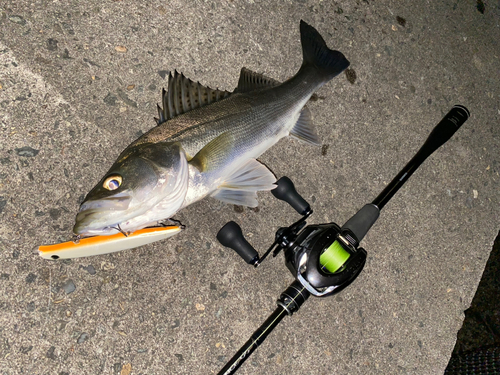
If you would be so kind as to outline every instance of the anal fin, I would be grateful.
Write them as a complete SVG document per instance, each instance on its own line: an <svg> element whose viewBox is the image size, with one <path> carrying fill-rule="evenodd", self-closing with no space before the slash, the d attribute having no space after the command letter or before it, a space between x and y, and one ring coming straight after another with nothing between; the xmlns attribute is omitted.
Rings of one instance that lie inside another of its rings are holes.
<svg viewBox="0 0 500 375"><path fill-rule="evenodd" d="M301 112L298 120L294 127L290 132L290 136L297 139L313 145L320 145L321 143L318 136L312 123L312 115L310 111L307 107L304 107Z"/></svg>

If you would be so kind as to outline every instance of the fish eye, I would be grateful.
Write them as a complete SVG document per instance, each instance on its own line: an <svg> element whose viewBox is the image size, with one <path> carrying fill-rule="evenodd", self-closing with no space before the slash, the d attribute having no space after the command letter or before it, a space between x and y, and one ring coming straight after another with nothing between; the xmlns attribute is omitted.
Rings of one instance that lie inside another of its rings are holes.
<svg viewBox="0 0 500 375"><path fill-rule="evenodd" d="M103 187L108 190L112 191L118 189L122 183L122 177L119 175L112 175L108 177L107 177L103 183Z"/></svg>

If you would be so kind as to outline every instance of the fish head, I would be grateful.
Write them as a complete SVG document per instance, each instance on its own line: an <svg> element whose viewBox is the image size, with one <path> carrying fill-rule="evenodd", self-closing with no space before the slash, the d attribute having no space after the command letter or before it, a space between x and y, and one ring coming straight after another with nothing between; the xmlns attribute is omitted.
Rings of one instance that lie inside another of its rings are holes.
<svg viewBox="0 0 500 375"><path fill-rule="evenodd" d="M145 143L129 147L123 151L111 168L95 187L88 193L80 207L73 230L76 235L84 236L105 235L115 234L119 231L134 231L155 224L157 220L167 219L174 215L181 207L187 192L188 180L188 166L186 156L179 143ZM155 209L161 203L161 210Z"/></svg>

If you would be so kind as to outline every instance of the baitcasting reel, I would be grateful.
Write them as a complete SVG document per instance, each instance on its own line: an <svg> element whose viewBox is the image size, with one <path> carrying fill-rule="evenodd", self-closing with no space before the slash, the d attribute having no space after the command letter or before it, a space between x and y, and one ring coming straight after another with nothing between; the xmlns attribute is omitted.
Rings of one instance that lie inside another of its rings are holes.
<svg viewBox="0 0 500 375"><path fill-rule="evenodd" d="M411 160L372 202L364 206L342 226L332 223L306 226L306 220L312 213L310 206L297 192L291 180L284 176L277 181L277 187L271 191L275 197L288 203L303 217L290 226L277 230L274 242L261 258L258 253L245 239L239 226L234 222L227 223L217 234L217 238L222 245L232 248L248 263L256 267L273 251L274 257L283 249L286 265L296 280L280 295L277 308L219 373L219 375L233 374L246 359L264 340L286 315L292 315L308 298L311 294L318 297L325 297L339 292L352 283L362 270L366 262L367 252L358 245L379 217L380 211L425 160L429 156L442 145L448 141L470 116L468 110L460 105L455 105L433 130L424 144Z"/></svg>
<svg viewBox="0 0 500 375"><path fill-rule="evenodd" d="M277 187L271 191L275 197L288 203L303 217L289 227L279 228L276 233L274 242L261 258L258 253L246 240L239 226L233 221L226 224L217 234L217 238L222 245L234 249L246 262L258 267L272 250L274 258L283 249L287 267L295 278L310 293L319 297L327 296L338 292L350 284L362 270L366 260L366 251L357 245L368 229L363 227L363 219L374 222L378 216L378 209L372 205L368 205L342 228L333 223L306 226L306 220L313 212L308 203L298 194L292 181L287 177L282 177L277 182Z"/></svg>

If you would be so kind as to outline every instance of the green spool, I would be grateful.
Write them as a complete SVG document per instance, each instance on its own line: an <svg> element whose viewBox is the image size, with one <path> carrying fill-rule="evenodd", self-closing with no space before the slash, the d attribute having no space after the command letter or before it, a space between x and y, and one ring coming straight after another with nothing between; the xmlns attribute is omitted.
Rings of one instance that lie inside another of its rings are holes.
<svg viewBox="0 0 500 375"><path fill-rule="evenodd" d="M322 267L331 273L334 273L340 269L350 256L350 255L341 245L338 241L334 241L320 256L320 263Z"/></svg>

